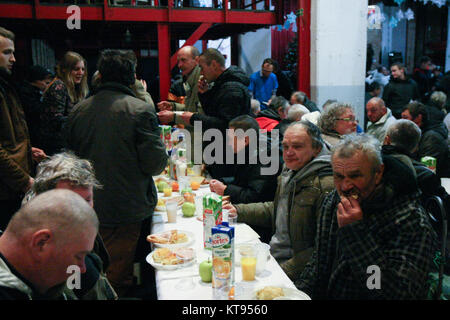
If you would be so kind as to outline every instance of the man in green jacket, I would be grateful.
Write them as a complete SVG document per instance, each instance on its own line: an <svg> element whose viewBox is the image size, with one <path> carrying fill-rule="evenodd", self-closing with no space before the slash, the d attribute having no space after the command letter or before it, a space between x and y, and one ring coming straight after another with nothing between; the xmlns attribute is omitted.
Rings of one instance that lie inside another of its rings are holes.
<svg viewBox="0 0 450 320"><path fill-rule="evenodd" d="M198 81L200 77L200 68L198 64L200 52L195 46L185 46L178 51L177 56L177 64L182 73L183 80L183 84L186 94L184 104L174 102L164 101L159 102L157 106L160 111L158 115L160 122L164 124L172 123L184 125L186 129L190 132L191 138L191 161L193 161L193 151L195 150L194 141L194 128L190 123L185 123L182 119L176 112L182 112L203 113L198 95ZM198 139L198 150L202 150L202 143L201 139Z"/></svg>
<svg viewBox="0 0 450 320"><path fill-rule="evenodd" d="M321 138L320 130L309 121L300 121L292 124L288 127L283 138L283 158L286 165L278 179L278 187L273 202L256 203L224 206L232 213L237 212L238 216L238 221L260 227L269 227L272 231L272 237L270 243L272 256L278 261L285 272L293 280L298 278L312 254L316 232L316 223L321 202L329 192L334 189L330 156Z"/></svg>
<svg viewBox="0 0 450 320"><path fill-rule="evenodd" d="M97 178L104 188L94 190L95 203L94 207L100 221L100 232L111 259L107 274L109 279L120 298L131 288L133 277L133 262L143 221L151 217L157 202L157 193L152 177L162 172L166 166L168 157L165 147L160 137L156 114L149 104L137 98L131 88L135 81L135 64L130 60L128 51L118 50L104 50L101 54L98 65L101 78L101 84L93 96L76 105L69 117L66 127L68 148L74 151L79 157L92 161Z"/></svg>

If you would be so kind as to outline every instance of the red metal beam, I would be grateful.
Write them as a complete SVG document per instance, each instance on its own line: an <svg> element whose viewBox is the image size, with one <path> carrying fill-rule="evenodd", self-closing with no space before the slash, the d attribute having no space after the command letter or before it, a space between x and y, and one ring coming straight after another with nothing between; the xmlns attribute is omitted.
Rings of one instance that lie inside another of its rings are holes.
<svg viewBox="0 0 450 320"><path fill-rule="evenodd" d="M195 44L203 35L207 30L211 27L212 23L202 23L186 41L183 45L182 47L187 46L191 46ZM177 62L177 54L179 50L179 48L176 53L171 56L170 61L170 70L171 70L176 66Z"/></svg>
<svg viewBox="0 0 450 320"><path fill-rule="evenodd" d="M168 92L170 88L170 82L171 78L170 73L170 40L169 23L157 23L158 39L158 56L159 64L160 86L160 100L163 101L167 99Z"/></svg>
<svg viewBox="0 0 450 320"><path fill-rule="evenodd" d="M217 23L253 24L270 25L278 24L275 12L262 12L223 10L199 8L198 9L164 8L109 7L106 0L103 6L80 6L81 12L81 16L83 20L145 22L169 22L192 23L204 23L202 22ZM67 6L55 5L43 5L36 0L38 4L36 7L30 4L0 4L0 18L37 19L66 20L68 16L66 12ZM34 9L36 9L35 16L33 14Z"/></svg>
<svg viewBox="0 0 450 320"><path fill-rule="evenodd" d="M302 91L306 93L309 98L311 86L310 81L310 66L311 60L310 56L311 44L311 0L298 0L299 14L297 18L298 30L298 48L297 77L297 84L298 90Z"/></svg>

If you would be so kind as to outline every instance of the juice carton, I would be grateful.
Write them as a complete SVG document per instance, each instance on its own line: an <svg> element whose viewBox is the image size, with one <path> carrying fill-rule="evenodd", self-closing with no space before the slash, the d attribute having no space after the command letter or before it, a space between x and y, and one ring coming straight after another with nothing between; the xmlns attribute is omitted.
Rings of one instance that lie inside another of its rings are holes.
<svg viewBox="0 0 450 320"><path fill-rule="evenodd" d="M173 149L172 148L171 133L172 127L169 125L160 125L160 136L165 145L167 150Z"/></svg>
<svg viewBox="0 0 450 320"><path fill-rule="evenodd" d="M222 197L214 193L208 194L203 197L203 231L204 249L211 249L211 235L212 237L211 229L217 225L220 225L222 222Z"/></svg>
<svg viewBox="0 0 450 320"><path fill-rule="evenodd" d="M435 173L436 173L436 168L437 162L436 158L430 156L426 156L421 158L421 163L425 164L427 167Z"/></svg>
<svg viewBox="0 0 450 320"><path fill-rule="evenodd" d="M226 297L234 284L235 279L234 272L234 227L228 225L228 221L216 226L211 229L212 235L212 239L211 244L212 248L213 270L212 286L213 288L213 298L218 299Z"/></svg>

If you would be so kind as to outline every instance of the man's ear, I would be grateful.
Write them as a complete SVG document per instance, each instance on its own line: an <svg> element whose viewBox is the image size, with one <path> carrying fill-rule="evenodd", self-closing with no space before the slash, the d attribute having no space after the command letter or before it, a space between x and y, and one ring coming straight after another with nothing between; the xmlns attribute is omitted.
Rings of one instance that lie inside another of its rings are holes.
<svg viewBox="0 0 450 320"><path fill-rule="evenodd" d="M379 171L375 173L375 184L378 185L380 183L383 176L384 170L384 164L381 164L380 167Z"/></svg>
<svg viewBox="0 0 450 320"><path fill-rule="evenodd" d="M35 257L39 257L40 256L48 251L49 246L53 240L54 235L53 234L49 229L41 229L32 234L31 239L31 244L32 252Z"/></svg>
<svg viewBox="0 0 450 320"><path fill-rule="evenodd" d="M198 65L200 56L198 56L193 59L195 60Z"/></svg>

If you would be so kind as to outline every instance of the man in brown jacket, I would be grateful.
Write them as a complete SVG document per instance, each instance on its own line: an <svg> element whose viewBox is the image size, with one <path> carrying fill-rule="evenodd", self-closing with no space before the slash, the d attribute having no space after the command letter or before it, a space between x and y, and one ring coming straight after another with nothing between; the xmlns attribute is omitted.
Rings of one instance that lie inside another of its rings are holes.
<svg viewBox="0 0 450 320"><path fill-rule="evenodd" d="M8 30L0 27L0 230L4 230L12 215L19 209L24 193L31 188L33 181L31 174L33 157L37 160L46 157L42 150L35 148L31 148L30 140L27 126L23 110L17 93L12 84L11 77L13 64L15 63L14 50L14 34Z"/></svg>
<svg viewBox="0 0 450 320"><path fill-rule="evenodd" d="M316 223L320 206L326 195L334 189L330 155L322 140L320 130L315 125L308 121L299 121L290 125L285 132L282 143L285 166L278 180L278 187L273 202L256 203L224 206L232 213L237 212L239 222L244 222L254 226L271 228L272 232L270 243L272 256L277 260L290 279L294 280L301 274L313 251L316 232Z"/></svg>

